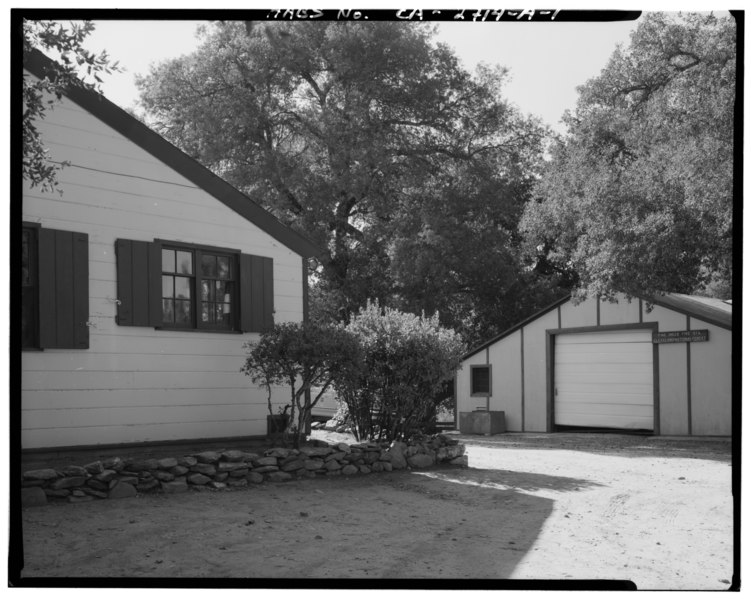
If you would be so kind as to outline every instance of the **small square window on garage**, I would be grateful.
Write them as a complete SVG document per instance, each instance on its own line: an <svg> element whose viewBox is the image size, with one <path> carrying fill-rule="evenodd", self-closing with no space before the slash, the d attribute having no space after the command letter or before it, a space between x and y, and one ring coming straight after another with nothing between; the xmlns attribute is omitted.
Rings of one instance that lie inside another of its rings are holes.
<svg viewBox="0 0 751 600"><path fill-rule="evenodd" d="M492 391L491 370L491 365L473 365L470 367L471 371L470 383L471 387L470 392L471 396L490 396Z"/></svg>

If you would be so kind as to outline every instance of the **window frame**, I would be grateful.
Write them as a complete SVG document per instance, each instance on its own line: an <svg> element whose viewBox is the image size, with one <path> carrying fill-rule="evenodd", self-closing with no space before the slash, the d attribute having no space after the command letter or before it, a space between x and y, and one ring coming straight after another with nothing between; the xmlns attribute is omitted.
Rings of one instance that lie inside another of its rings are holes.
<svg viewBox="0 0 751 600"><path fill-rule="evenodd" d="M478 364L470 365L470 397L492 397L492 364L486 363L484 364ZM487 369L488 375L488 387L487 391L483 391L481 392L475 391L475 384L474 375L475 371L481 369Z"/></svg>
<svg viewBox="0 0 751 600"><path fill-rule="evenodd" d="M162 250L170 250L187 252L191 253L193 264L193 273L186 276L191 278L191 319L189 325L181 325L173 323L163 323L155 329L179 331L201 331L217 333L241 333L239 311L240 313L240 250L227 248L161 239L155 239L155 243L159 245L159 255L161 260ZM229 257L230 261L230 269L231 277L228 281L233 283L230 300L231 312L231 321L229 327L219 327L214 323L203 324L199 318L201 301L200 291L203 278L200 271L201 259L204 254ZM162 279L165 273L162 269L160 260L160 290ZM160 291L160 309L163 310L161 301L164 297ZM180 276L180 273L166 273L173 276Z"/></svg>
<svg viewBox="0 0 751 600"><path fill-rule="evenodd" d="M39 255L39 231L41 228L40 224L27 222L22 222L22 241L24 233L28 231L30 235L29 254L29 267L31 271L31 285L25 286L21 283L21 308L22 312L26 309L23 299L23 287L31 287L31 312L30 319L33 329L33 345L25 345L23 326L21 328L21 350L26 351L41 350L39 308L39 267L38 263Z"/></svg>

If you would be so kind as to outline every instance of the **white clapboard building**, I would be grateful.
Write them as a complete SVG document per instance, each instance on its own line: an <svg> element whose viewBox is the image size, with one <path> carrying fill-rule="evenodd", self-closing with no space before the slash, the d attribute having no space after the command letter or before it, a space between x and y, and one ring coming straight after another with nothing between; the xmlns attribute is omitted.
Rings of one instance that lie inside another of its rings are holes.
<svg viewBox="0 0 751 600"><path fill-rule="evenodd" d="M652 432L657 435L731 436L732 382L732 304L716 299L678 294L671 294L650 300L620 296L616 303L591 298L577 304L567 297L475 349L465 357L456 378L457 414L479 411L504 412L506 430L521 432L551 432L574 428Z"/></svg>
<svg viewBox="0 0 751 600"><path fill-rule="evenodd" d="M31 449L255 436L267 433L267 395L240 372L244 359L243 343L258 338L259 332L275 322L299 322L307 317L307 259L319 252L313 244L123 110L95 92L72 88L37 125L53 161L67 164L58 175L63 194L43 192L24 183L22 202L22 275L21 390L12 400L20 400L22 448ZM52 62L37 52L24 56L24 76L43 78ZM279 389L272 401L283 405L288 391Z"/></svg>

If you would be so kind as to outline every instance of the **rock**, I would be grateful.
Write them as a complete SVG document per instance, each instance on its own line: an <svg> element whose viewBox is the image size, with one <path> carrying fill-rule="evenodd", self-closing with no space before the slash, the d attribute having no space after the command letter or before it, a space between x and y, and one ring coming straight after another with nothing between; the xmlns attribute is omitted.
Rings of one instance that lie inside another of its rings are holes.
<svg viewBox="0 0 751 600"><path fill-rule="evenodd" d="M359 469L362 474L370 474L371 472L371 468L364 464L359 466Z"/></svg>
<svg viewBox="0 0 751 600"><path fill-rule="evenodd" d="M86 483L90 488L101 491L107 491L109 488L109 484L92 478Z"/></svg>
<svg viewBox="0 0 751 600"><path fill-rule="evenodd" d="M192 456L184 456L177 459L178 466L185 467L191 467L197 464L197 459Z"/></svg>
<svg viewBox="0 0 751 600"><path fill-rule="evenodd" d="M261 483L264 481L264 476L260 473L255 472L251 472L246 476L246 480L250 483L256 484Z"/></svg>
<svg viewBox="0 0 751 600"><path fill-rule="evenodd" d="M205 475L199 473L195 473L188 476L187 479L188 482L195 485L204 485L211 481L211 478Z"/></svg>
<svg viewBox="0 0 751 600"><path fill-rule="evenodd" d="M407 462L404 453L407 447L403 442L393 442L388 451L390 457L390 461L394 469L403 469L407 467Z"/></svg>
<svg viewBox="0 0 751 600"><path fill-rule="evenodd" d="M335 453L330 454L324 458L326 462L334 460L339 461L340 461L345 457L347 453L343 452L337 452Z"/></svg>
<svg viewBox="0 0 751 600"><path fill-rule="evenodd" d="M311 471L314 471L322 468L324 464L324 461L315 459L304 460L304 468Z"/></svg>
<svg viewBox="0 0 751 600"><path fill-rule="evenodd" d="M284 458L290 455L291 451L290 449L286 448L279 447L275 447L265 451L263 456L269 457Z"/></svg>
<svg viewBox="0 0 751 600"><path fill-rule="evenodd" d="M81 503L85 502L94 501L94 497L93 496L85 495L81 496L72 495L68 497L68 502L73 503Z"/></svg>
<svg viewBox="0 0 751 600"><path fill-rule="evenodd" d="M92 489L88 489L84 488L84 490L83 490L86 494L97 498L104 499L108 498L108 492Z"/></svg>
<svg viewBox="0 0 751 600"><path fill-rule="evenodd" d="M383 461L378 461L380 462L374 464L382 465L381 466L383 470L383 471L390 472L393 470L393 466L391 462Z"/></svg>
<svg viewBox="0 0 751 600"><path fill-rule="evenodd" d="M134 476L124 476L119 478L119 482L135 486L138 482L138 477Z"/></svg>
<svg viewBox="0 0 751 600"><path fill-rule="evenodd" d="M370 465L371 471L377 473L383 471L384 467L383 468L384 463L380 461L377 461Z"/></svg>
<svg viewBox="0 0 751 600"><path fill-rule="evenodd" d="M351 451L349 445L345 443L341 442L343 443L339 443L334 447L339 451L347 453Z"/></svg>
<svg viewBox="0 0 751 600"><path fill-rule="evenodd" d="M136 487L137 491L141 493L147 493L155 490L159 488L160 484L156 479L151 479L153 480L142 482L144 483L139 483Z"/></svg>
<svg viewBox="0 0 751 600"><path fill-rule="evenodd" d="M176 476L180 476L184 475L189 472L189 468L186 466L179 466L179 465L170 469L170 473L171 473Z"/></svg>
<svg viewBox="0 0 751 600"><path fill-rule="evenodd" d="M101 482L109 482L117 476L117 471L109 469L104 469L102 472L94 476L94 479Z"/></svg>
<svg viewBox="0 0 751 600"><path fill-rule="evenodd" d="M212 481L207 484L208 487L218 490L227 488L227 484L220 482L216 481Z"/></svg>
<svg viewBox="0 0 751 600"><path fill-rule="evenodd" d="M425 454L415 454L407 459L408 464L413 468L426 468L431 466L435 463L431 455Z"/></svg>
<svg viewBox="0 0 751 600"><path fill-rule="evenodd" d="M45 493L47 497L58 498L63 498L69 496L71 493L71 491L67 489L56 490L48 489L44 489Z"/></svg>
<svg viewBox="0 0 751 600"><path fill-rule="evenodd" d="M334 460L325 463L325 466L326 470L331 471L339 470L341 469L341 465L338 461Z"/></svg>
<svg viewBox="0 0 751 600"><path fill-rule="evenodd" d="M216 468L212 465L204 463L199 463L190 467L190 471L198 473L205 475L212 476L216 474Z"/></svg>
<svg viewBox="0 0 751 600"><path fill-rule="evenodd" d="M464 455L451 460L450 464L464 467L468 467L468 456Z"/></svg>
<svg viewBox="0 0 751 600"><path fill-rule="evenodd" d="M66 467L61 471L63 475L71 477L72 476L79 476L88 477L89 473L84 467L71 465Z"/></svg>
<svg viewBox="0 0 751 600"><path fill-rule="evenodd" d="M78 476L76 477L65 477L57 480L52 483L50 487L53 489L58 489L79 487L85 484L87 478L82 476Z"/></svg>
<svg viewBox="0 0 751 600"><path fill-rule="evenodd" d="M82 497L86 495L84 491L80 489L76 489L72 490L72 495L75 496Z"/></svg>
<svg viewBox="0 0 751 600"><path fill-rule="evenodd" d="M121 480L116 486L109 491L108 497L111 499L133 497L137 495L137 491L135 487L129 483Z"/></svg>
<svg viewBox="0 0 751 600"><path fill-rule="evenodd" d="M276 466L274 465L266 465L268 466L263 466L252 469L252 472L259 473L266 473L278 471L280 469Z"/></svg>
<svg viewBox="0 0 751 600"><path fill-rule="evenodd" d="M102 461L103 468L106 470L113 470L117 472L121 470L125 467L125 463L121 458L117 457L113 457Z"/></svg>
<svg viewBox="0 0 751 600"><path fill-rule="evenodd" d="M229 474L230 478L235 478L235 479L244 477L248 474L249 470L248 468L241 468L230 472Z"/></svg>
<svg viewBox="0 0 751 600"><path fill-rule="evenodd" d="M298 459L288 463L282 466L282 471L287 472L296 471L305 467L304 461Z"/></svg>
<svg viewBox="0 0 751 600"><path fill-rule="evenodd" d="M216 468L219 473L225 472L229 472L238 468L244 465L244 463L230 462L223 462L221 461L217 464Z"/></svg>
<svg viewBox="0 0 751 600"><path fill-rule="evenodd" d="M164 458L157 461L158 468L162 470L167 470L172 468L178 466L178 461L174 458Z"/></svg>
<svg viewBox="0 0 751 600"><path fill-rule="evenodd" d="M371 464L379 460L380 456L380 451L367 451L364 456L366 463Z"/></svg>
<svg viewBox="0 0 751 600"><path fill-rule="evenodd" d="M268 474L267 477L268 481L273 482L277 482L286 481L292 478L291 474L281 471L276 471Z"/></svg>
<svg viewBox="0 0 751 600"><path fill-rule="evenodd" d="M158 469L158 464L156 459L147 459L143 460L136 460L128 463L127 466L128 470L138 472L156 470Z"/></svg>
<svg viewBox="0 0 751 600"><path fill-rule="evenodd" d="M57 470L46 468L46 469L32 470L27 471L23 473L23 479L34 480L41 480L45 481L55 479L59 477Z"/></svg>
<svg viewBox="0 0 751 600"><path fill-rule="evenodd" d="M163 492L168 493L179 493L188 492L188 487L186 479L182 478L177 480L162 482L161 487Z"/></svg>
<svg viewBox="0 0 751 600"><path fill-rule="evenodd" d="M342 473L341 469L337 470L331 471L325 471L325 474L328 476L340 476Z"/></svg>
<svg viewBox="0 0 751 600"><path fill-rule="evenodd" d="M169 482L174 481L175 477L172 473L164 471L157 471L154 475L156 479L162 482Z"/></svg>
<svg viewBox="0 0 751 600"><path fill-rule="evenodd" d="M105 469L101 461L95 461L84 466L84 469L89 473L95 475L100 473Z"/></svg>
<svg viewBox="0 0 751 600"><path fill-rule="evenodd" d="M327 447L321 447L305 446L300 449L301 454L311 458L316 457L324 457L334 452L334 449Z"/></svg>
<svg viewBox="0 0 751 600"><path fill-rule="evenodd" d="M306 469L302 469L298 471L296 471L296 475L301 478L314 478L316 477L316 473L312 471Z"/></svg>
<svg viewBox="0 0 751 600"><path fill-rule="evenodd" d="M353 475L357 474L359 471L358 467L357 467L353 465L347 465L342 468L342 474L346 476Z"/></svg>
<svg viewBox="0 0 751 600"><path fill-rule="evenodd" d="M227 482L228 486L237 488L242 487L246 487L248 486L248 482L247 480L243 478L244 479L231 479Z"/></svg>
<svg viewBox="0 0 751 600"><path fill-rule="evenodd" d="M277 457L264 457L253 460L253 465L256 467L273 466L277 466Z"/></svg>
<svg viewBox="0 0 751 600"><path fill-rule="evenodd" d="M223 482L227 480L229 476L229 472L224 472L222 473L217 473L213 478L214 481L219 482Z"/></svg>
<svg viewBox="0 0 751 600"><path fill-rule="evenodd" d="M206 464L214 463L218 462L221 457L221 453L213 451L206 451L201 453L192 455L199 463Z"/></svg>
<svg viewBox="0 0 751 600"><path fill-rule="evenodd" d="M221 453L221 460L228 462L242 462L246 460L246 453L238 450L231 450Z"/></svg>
<svg viewBox="0 0 751 600"><path fill-rule="evenodd" d="M47 504L47 496L44 490L40 487L30 487L21 489L21 505L24 507L39 506Z"/></svg>

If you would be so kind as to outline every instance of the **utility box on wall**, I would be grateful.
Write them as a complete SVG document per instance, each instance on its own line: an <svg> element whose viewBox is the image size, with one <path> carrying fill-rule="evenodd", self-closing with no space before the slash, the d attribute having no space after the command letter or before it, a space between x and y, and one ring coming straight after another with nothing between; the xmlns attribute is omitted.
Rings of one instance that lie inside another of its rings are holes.
<svg viewBox="0 0 751 600"><path fill-rule="evenodd" d="M464 412L460 413L459 425L460 433L465 434L493 435L500 433L505 433L506 429L505 422L505 415L504 411L494 411L479 410L471 412Z"/></svg>

